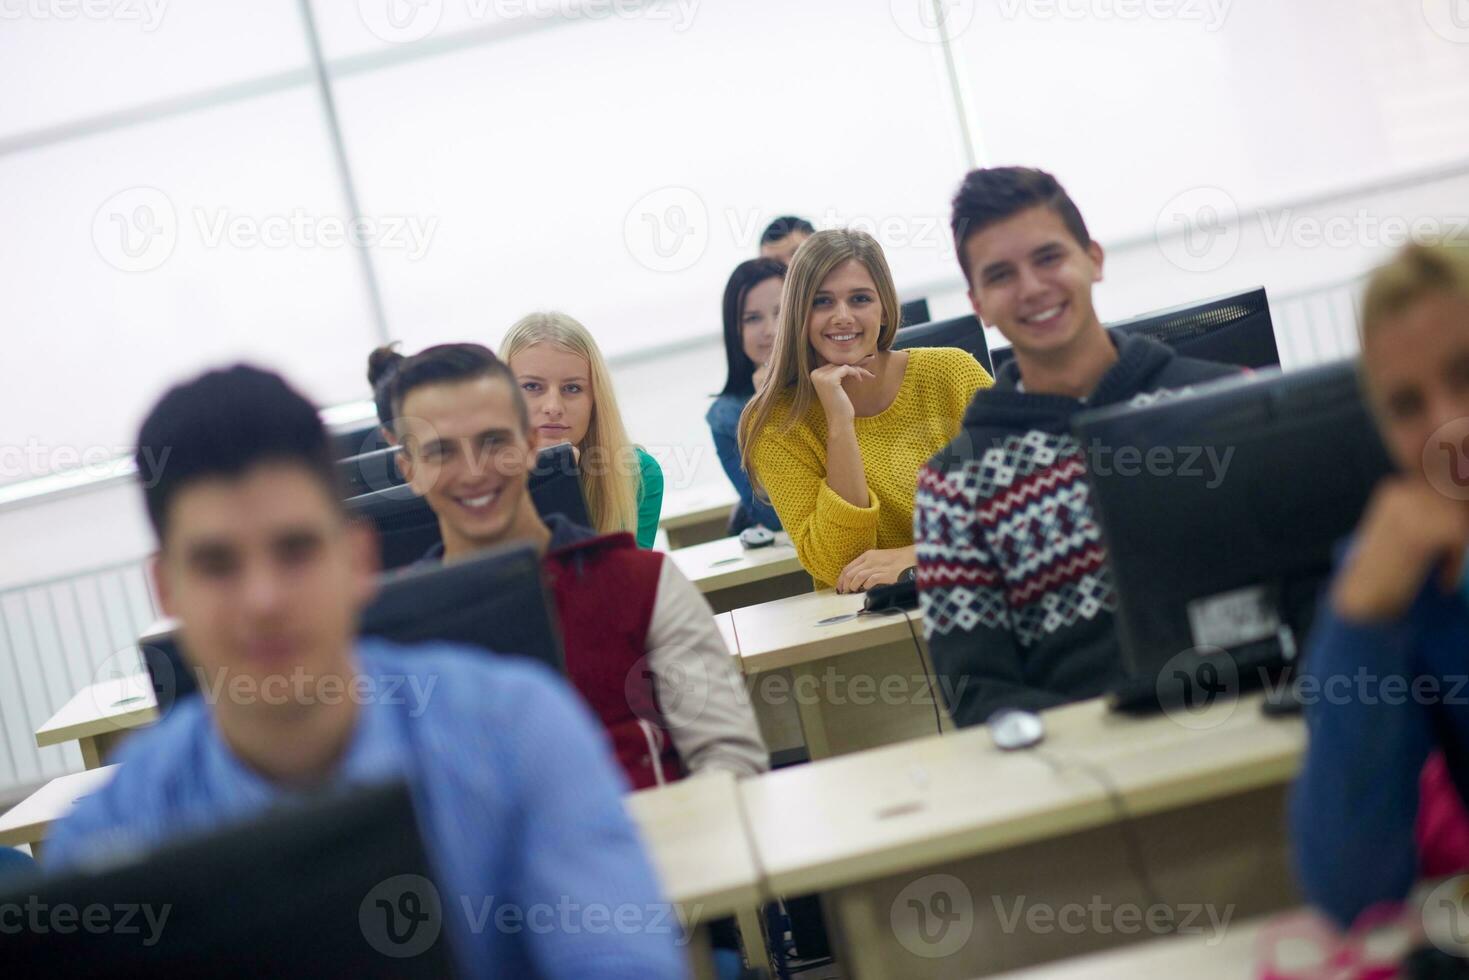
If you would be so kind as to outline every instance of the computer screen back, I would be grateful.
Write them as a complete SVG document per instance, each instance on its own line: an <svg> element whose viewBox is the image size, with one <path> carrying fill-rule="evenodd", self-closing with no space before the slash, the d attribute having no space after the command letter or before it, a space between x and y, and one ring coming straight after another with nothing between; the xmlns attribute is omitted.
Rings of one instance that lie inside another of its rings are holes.
<svg viewBox="0 0 1469 980"><path fill-rule="evenodd" d="M1302 640L1313 616L1318 592L1330 571L1334 546L1352 532L1376 483L1392 469L1359 391L1353 363L1343 362L1286 374L1274 371L1209 384L1190 394L1139 407L1119 406L1080 415L1075 422L1118 596L1118 634L1126 667L1144 673L1183 651L1203 647L1232 650L1272 641L1284 625Z"/></svg>
<svg viewBox="0 0 1469 980"><path fill-rule="evenodd" d="M901 328L897 331L893 346L895 350L935 347L953 347L967 351L989 372L991 368L990 354L983 329L975 315L961 317Z"/></svg>
<svg viewBox="0 0 1469 980"><path fill-rule="evenodd" d="M7 977L102 980L151 977L272 978L435 978L455 975L455 959L445 918L454 911L435 887L407 788L396 783L343 793L333 793L208 833L174 841L139 859L119 861L93 871L75 871L17 882L15 890L0 896L0 907L23 910L19 931L7 930L0 947L0 971ZM414 891L414 919L390 919L389 909L404 912L406 890Z"/></svg>
<svg viewBox="0 0 1469 980"><path fill-rule="evenodd" d="M1108 325L1107 329L1116 336L1127 335L1147 336L1167 345L1183 356L1253 369L1261 369L1280 365L1279 356L1265 288L1256 289L1152 312ZM1014 359L1014 352L1010 347L997 348L992 354L996 371Z"/></svg>

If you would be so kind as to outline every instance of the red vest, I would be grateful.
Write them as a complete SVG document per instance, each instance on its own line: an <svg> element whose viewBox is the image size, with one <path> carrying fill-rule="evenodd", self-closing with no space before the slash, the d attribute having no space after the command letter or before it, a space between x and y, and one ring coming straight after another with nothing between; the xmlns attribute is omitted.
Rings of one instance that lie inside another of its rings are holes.
<svg viewBox="0 0 1469 980"><path fill-rule="evenodd" d="M601 721L612 742L615 754L634 790L680 779L683 773L656 698L653 675L647 656L647 642L664 555L638 548L630 533L614 533L580 541L545 553L543 564L559 615L568 678Z"/></svg>

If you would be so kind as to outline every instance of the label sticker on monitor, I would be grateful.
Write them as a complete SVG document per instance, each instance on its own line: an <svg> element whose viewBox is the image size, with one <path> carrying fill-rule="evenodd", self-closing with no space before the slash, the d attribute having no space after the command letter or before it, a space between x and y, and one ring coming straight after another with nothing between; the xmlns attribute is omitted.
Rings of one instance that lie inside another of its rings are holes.
<svg viewBox="0 0 1469 980"><path fill-rule="evenodd" d="M1274 637L1281 626L1270 591L1265 586L1255 586L1194 600L1187 607L1193 642L1197 646L1234 647Z"/></svg>

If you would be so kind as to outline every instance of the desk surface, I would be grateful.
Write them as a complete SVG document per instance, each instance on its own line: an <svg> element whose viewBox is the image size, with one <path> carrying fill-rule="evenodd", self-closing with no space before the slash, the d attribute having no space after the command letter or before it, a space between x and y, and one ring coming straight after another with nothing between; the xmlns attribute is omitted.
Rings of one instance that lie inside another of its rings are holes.
<svg viewBox="0 0 1469 980"><path fill-rule="evenodd" d="M745 672L755 673L788 667L820 659L921 636L921 616L914 610L907 615L913 618L912 627L901 613L886 615L865 615L819 626L822 621L862 610L865 597L860 594L839 594L829 589L733 610L734 627Z"/></svg>
<svg viewBox="0 0 1469 980"><path fill-rule="evenodd" d="M643 835L669 899L684 906L689 921L702 922L758 905L762 899L759 873L741 822L736 782L732 774L714 771L686 779L674 784L630 794L625 804Z"/></svg>
<svg viewBox="0 0 1469 980"><path fill-rule="evenodd" d="M79 691L35 732L36 744L41 747L79 739L129 730L151 723L157 719L158 713L150 679L147 674L137 674L129 677L100 681Z"/></svg>
<svg viewBox="0 0 1469 980"><path fill-rule="evenodd" d="M1180 977L1196 980L1237 980L1256 976L1255 942L1266 919L1254 919L1225 926L1222 939L1214 944L1207 925L1203 935L1185 935L1146 940L1120 949L1066 960L999 976L995 980L1175 980Z"/></svg>
<svg viewBox="0 0 1469 980"><path fill-rule="evenodd" d="M746 550L740 543L738 537L729 537L672 551L669 556L677 566L702 592L707 593L802 571L802 567L789 538L781 533L773 546Z"/></svg>
<svg viewBox="0 0 1469 980"><path fill-rule="evenodd" d="M0 815L0 846L15 846L43 840L51 823L67 815L79 799L97 791L114 777L119 767L115 764L58 777L45 785L4 815Z"/></svg>
<svg viewBox="0 0 1469 980"><path fill-rule="evenodd" d="M1290 778L1305 746L1304 726L1297 720L1272 720L1259 715L1259 695L1234 703L1217 704L1194 720L1214 726L1191 731L1163 715L1139 719L1109 714L1099 699L1046 712L1047 736L1041 751L1005 753L995 749L984 727L925 738L775 772L740 786L749 811L756 848L774 893L819 891L1048 838L1116 821L1115 804L1092 771L1080 764L1103 768L1130 811L1138 814L1224 796Z"/></svg>
<svg viewBox="0 0 1469 980"><path fill-rule="evenodd" d="M733 489L726 481L721 481L720 485L699 488L695 490L665 494L659 524L662 529L677 529L713 521L727 520L731 509L739 500Z"/></svg>

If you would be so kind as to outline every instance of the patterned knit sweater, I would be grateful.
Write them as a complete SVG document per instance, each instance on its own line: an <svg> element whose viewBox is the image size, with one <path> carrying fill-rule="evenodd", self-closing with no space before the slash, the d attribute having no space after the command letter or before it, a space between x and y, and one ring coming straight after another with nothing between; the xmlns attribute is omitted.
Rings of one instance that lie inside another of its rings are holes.
<svg viewBox="0 0 1469 980"><path fill-rule="evenodd" d="M803 418L786 428L790 401L777 405L765 428L755 436L751 452L753 466L794 545L804 568L814 577L817 589L831 587L847 564L868 550L904 547L913 543L913 509L918 470L958 432L965 409L976 391L993 381L971 354L955 348L920 348L910 350L904 377L894 401L879 415L855 419L855 429L869 491L869 507L859 508L846 501L826 483L826 418L819 402L814 402Z"/></svg>
<svg viewBox="0 0 1469 980"><path fill-rule="evenodd" d="M920 601L934 666L956 725L980 724L1002 706L1035 710L1102 694L1121 676L1113 620L1117 601L1100 530L1092 510L1084 450L1070 430L1071 418L1081 411L1124 402L1153 400L1164 392L1236 373L1236 368L1176 356L1168 347L1147 338L1121 339L1117 359L1088 400L1018 391L1018 364L1007 363L993 389L978 394L965 417L963 431L920 473L915 521Z"/></svg>

